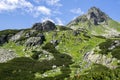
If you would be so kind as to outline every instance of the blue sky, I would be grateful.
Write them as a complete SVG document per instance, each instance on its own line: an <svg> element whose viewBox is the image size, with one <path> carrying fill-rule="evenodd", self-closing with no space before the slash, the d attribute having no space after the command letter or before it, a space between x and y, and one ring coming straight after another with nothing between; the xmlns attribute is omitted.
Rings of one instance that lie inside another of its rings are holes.
<svg viewBox="0 0 120 80"><path fill-rule="evenodd" d="M38 22L42 22L46 20L50 20L57 24L61 25L65 25L76 17L81 15L87 12L87 10L91 7L95 6L99 8L104 12L110 16L113 19L119 22L120 22L120 0L0 0L0 30L9 29L13 29L30 28L34 23Z"/></svg>

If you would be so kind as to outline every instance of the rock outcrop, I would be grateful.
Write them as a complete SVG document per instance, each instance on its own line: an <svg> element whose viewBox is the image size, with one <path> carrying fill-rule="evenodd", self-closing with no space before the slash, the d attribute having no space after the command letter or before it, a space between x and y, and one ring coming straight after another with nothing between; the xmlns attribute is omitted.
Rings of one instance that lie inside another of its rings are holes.
<svg viewBox="0 0 120 80"><path fill-rule="evenodd" d="M0 31L0 44L4 44L4 43L9 41L10 38L18 32L20 31L18 30L14 30L8 29L6 30Z"/></svg>
<svg viewBox="0 0 120 80"><path fill-rule="evenodd" d="M111 69L114 69L118 67L117 64L113 64L115 63L119 63L119 60L115 59L117 58L108 57L105 55L99 54L95 54L94 51L89 51L91 52L87 52L84 56L84 60L88 62L89 62L89 61L94 63L101 64Z"/></svg>
<svg viewBox="0 0 120 80"><path fill-rule="evenodd" d="M14 58L18 57L17 56L14 51L10 50L2 49L0 49L0 63L3 63L13 59Z"/></svg>
<svg viewBox="0 0 120 80"><path fill-rule="evenodd" d="M56 29L56 27L54 23L48 20L42 23L35 23L32 28L33 29L41 31L51 31Z"/></svg>
<svg viewBox="0 0 120 80"><path fill-rule="evenodd" d="M15 41L19 40L22 36L22 35L24 32L25 31L21 31L19 32L13 36L11 37L10 41Z"/></svg>
<svg viewBox="0 0 120 80"><path fill-rule="evenodd" d="M30 37L30 39L29 37L25 43L25 46L29 47L32 46L39 45L43 44L44 40L40 37Z"/></svg>

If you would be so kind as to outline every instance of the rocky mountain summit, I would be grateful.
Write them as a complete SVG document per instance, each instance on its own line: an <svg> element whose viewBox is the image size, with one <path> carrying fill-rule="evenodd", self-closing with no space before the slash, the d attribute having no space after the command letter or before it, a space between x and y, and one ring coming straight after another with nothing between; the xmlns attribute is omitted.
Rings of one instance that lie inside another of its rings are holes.
<svg viewBox="0 0 120 80"><path fill-rule="evenodd" d="M98 8L94 7L93 7L89 9L87 13L83 15L78 17L74 20L69 23L68 26L74 25L80 23L90 21L90 23L89 24L99 25L100 24L104 24L102 23L107 24L108 19L110 19L107 15ZM89 26L90 25L88 25L88 26Z"/></svg>
<svg viewBox="0 0 120 80"><path fill-rule="evenodd" d="M92 21L94 25L103 24L101 23L106 23L107 25L107 21L109 18L107 15L98 8L94 7L93 7L89 9L87 14L86 15L88 20Z"/></svg>
<svg viewBox="0 0 120 80"><path fill-rule="evenodd" d="M42 23L35 23L32 28L32 29L42 31L51 31L56 29L56 27L54 23L48 20Z"/></svg>

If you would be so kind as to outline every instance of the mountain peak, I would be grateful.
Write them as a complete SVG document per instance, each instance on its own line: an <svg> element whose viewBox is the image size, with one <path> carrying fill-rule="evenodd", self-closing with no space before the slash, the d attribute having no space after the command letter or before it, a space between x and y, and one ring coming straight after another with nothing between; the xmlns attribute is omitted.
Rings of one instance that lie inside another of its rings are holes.
<svg viewBox="0 0 120 80"><path fill-rule="evenodd" d="M94 7L91 7L88 11L87 15L86 15L88 19L88 20L92 20L94 24L95 25L96 25L100 24L104 22L105 23L107 23L107 19L110 18L103 12L98 8Z"/></svg>
<svg viewBox="0 0 120 80"><path fill-rule="evenodd" d="M100 11L100 9L94 6L92 7L88 10L88 12L91 11Z"/></svg>
<svg viewBox="0 0 120 80"><path fill-rule="evenodd" d="M94 7L91 7L86 14L83 15L78 17L69 23L67 26L72 26L78 24L82 24L88 22L93 25L105 24L106 26L108 23L109 18L110 19L107 15L98 8Z"/></svg>

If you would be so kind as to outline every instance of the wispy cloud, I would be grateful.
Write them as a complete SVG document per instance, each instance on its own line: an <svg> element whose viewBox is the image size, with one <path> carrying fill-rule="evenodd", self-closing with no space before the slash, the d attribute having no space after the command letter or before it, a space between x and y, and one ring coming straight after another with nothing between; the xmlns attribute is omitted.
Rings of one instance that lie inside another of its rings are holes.
<svg viewBox="0 0 120 80"><path fill-rule="evenodd" d="M61 1L59 0L46 0L47 4L57 6L62 6L62 4L58 3Z"/></svg>
<svg viewBox="0 0 120 80"><path fill-rule="evenodd" d="M34 13L35 11L34 16L37 17L41 14L44 15L51 15L51 9L48 8L44 6L37 6L36 8L35 6Z"/></svg>
<svg viewBox="0 0 120 80"><path fill-rule="evenodd" d="M60 3L60 0L35 0L35 2L39 3L44 2L48 5L53 6L58 6L59 7L63 5Z"/></svg>
<svg viewBox="0 0 120 80"><path fill-rule="evenodd" d="M72 9L69 11L75 14L79 14L80 15L85 13L80 9L82 8L74 8L76 9Z"/></svg>

